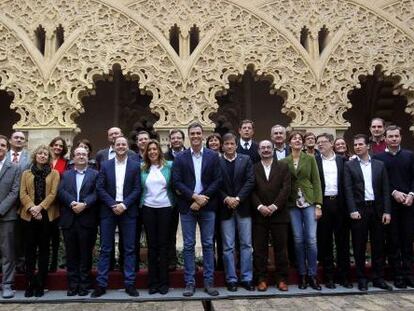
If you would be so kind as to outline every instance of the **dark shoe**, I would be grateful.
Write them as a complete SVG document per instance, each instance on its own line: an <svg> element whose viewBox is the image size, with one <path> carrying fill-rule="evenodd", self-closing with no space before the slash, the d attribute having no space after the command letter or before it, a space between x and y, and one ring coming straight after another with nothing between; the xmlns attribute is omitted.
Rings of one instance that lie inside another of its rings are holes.
<svg viewBox="0 0 414 311"><path fill-rule="evenodd" d="M169 291L169 287L165 285L163 287L162 285L159 289L159 293L162 295L164 295L168 293Z"/></svg>
<svg viewBox="0 0 414 311"><path fill-rule="evenodd" d="M158 288L154 287L153 288L149 288L148 293L151 295L158 293Z"/></svg>
<svg viewBox="0 0 414 311"><path fill-rule="evenodd" d="M367 291L368 289L368 284L366 279L362 279L358 280L358 289L361 291Z"/></svg>
<svg viewBox="0 0 414 311"><path fill-rule="evenodd" d="M322 289L317 278L314 276L308 276L308 283L311 288L315 290L320 290Z"/></svg>
<svg viewBox="0 0 414 311"><path fill-rule="evenodd" d="M346 280L344 281L343 281L339 283L342 287L350 289L353 288L353 284Z"/></svg>
<svg viewBox="0 0 414 311"><path fill-rule="evenodd" d="M381 279L373 281L373 285L374 287L386 290L391 291L393 290L392 286L388 285L384 280Z"/></svg>
<svg viewBox="0 0 414 311"><path fill-rule="evenodd" d="M231 282L227 283L227 290L231 292L236 292L237 290L237 284L234 282Z"/></svg>
<svg viewBox="0 0 414 311"><path fill-rule="evenodd" d="M258 291L265 292L263 291L267 291L268 286L266 281L260 281L257 286Z"/></svg>
<svg viewBox="0 0 414 311"><path fill-rule="evenodd" d="M129 286L126 286L125 291L129 296L134 297L138 297L139 295L139 293L135 287L136 286L131 285L127 285Z"/></svg>
<svg viewBox="0 0 414 311"><path fill-rule="evenodd" d="M195 291L195 285L193 284L187 284L183 292L183 296L186 297L190 297L194 295Z"/></svg>
<svg viewBox="0 0 414 311"><path fill-rule="evenodd" d="M400 278L396 278L394 281L394 286L397 288L402 289L407 288L407 284L405 283L404 279Z"/></svg>
<svg viewBox="0 0 414 311"><path fill-rule="evenodd" d="M288 286L286 282L282 281L280 281L277 286L277 288L281 291L288 291Z"/></svg>
<svg viewBox="0 0 414 311"><path fill-rule="evenodd" d="M208 286L204 288L205 293L206 293L211 296L218 296L219 294L219 292L213 287Z"/></svg>
<svg viewBox="0 0 414 311"><path fill-rule="evenodd" d="M75 296L79 293L78 292L77 288L72 288L67 291L67 296Z"/></svg>
<svg viewBox="0 0 414 311"><path fill-rule="evenodd" d="M82 288L78 290L78 295L81 296L87 296L89 294L89 290Z"/></svg>
<svg viewBox="0 0 414 311"><path fill-rule="evenodd" d="M308 285L306 276L302 275L301 275L299 280L298 287L300 289L306 289Z"/></svg>
<svg viewBox="0 0 414 311"><path fill-rule="evenodd" d="M335 289L336 287L334 282L331 278L330 280L327 280L326 284L325 282L325 287L331 289Z"/></svg>
<svg viewBox="0 0 414 311"><path fill-rule="evenodd" d="M106 289L105 287L97 286L99 287L95 288L91 295L91 298L96 298L100 297L106 293Z"/></svg>
<svg viewBox="0 0 414 311"><path fill-rule="evenodd" d="M34 296L36 297L40 297L44 296L44 289L43 287L39 287L40 288L36 288L34 291Z"/></svg>
<svg viewBox="0 0 414 311"><path fill-rule="evenodd" d="M26 298L33 297L34 293L34 289L31 287L30 287L26 289L24 295Z"/></svg>
<svg viewBox="0 0 414 311"><path fill-rule="evenodd" d="M255 287L252 281L242 281L241 283L240 281L240 286L247 290L248 291L254 291L255 289Z"/></svg>
<svg viewBox="0 0 414 311"><path fill-rule="evenodd" d="M406 287L414 288L414 279L412 278L407 278L404 280L406 285L408 286Z"/></svg>

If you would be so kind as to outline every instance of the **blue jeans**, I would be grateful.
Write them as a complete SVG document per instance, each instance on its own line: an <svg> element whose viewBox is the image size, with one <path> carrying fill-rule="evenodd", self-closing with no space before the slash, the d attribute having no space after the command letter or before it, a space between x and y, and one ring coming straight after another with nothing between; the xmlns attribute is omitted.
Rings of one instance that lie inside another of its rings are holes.
<svg viewBox="0 0 414 311"><path fill-rule="evenodd" d="M301 209L297 207L290 207L290 215L293 232L297 265L298 271L300 275L316 276L317 272L317 240L316 236L317 226L317 221L315 218L315 206L311 204L311 206Z"/></svg>
<svg viewBox="0 0 414 311"><path fill-rule="evenodd" d="M123 244L124 258L124 286L135 285L135 268L136 258L135 251L136 217L129 217L125 214L118 216L114 214L108 217L101 218L100 222L101 234L101 246L96 280L98 285L106 288L108 284L108 275L110 264L110 259L112 250L114 247L115 226L118 224L120 229L121 240Z"/></svg>
<svg viewBox="0 0 414 311"><path fill-rule="evenodd" d="M223 260L227 283L232 282L237 282L237 278L235 264L234 247L235 249L235 237L236 229L237 227L240 243L240 279L245 282L252 281L253 260L252 251L253 253L252 244L252 222L251 217L240 217L237 212L234 212L231 218L221 221L223 248Z"/></svg>
<svg viewBox="0 0 414 311"><path fill-rule="evenodd" d="M215 211L201 211L194 213L190 211L186 214L180 213L183 238L184 276L184 280L186 285L190 284L195 285L195 255L196 233L196 226L198 222L200 228L203 258L203 269L204 285L205 287L214 285L214 253L213 240L215 228Z"/></svg>

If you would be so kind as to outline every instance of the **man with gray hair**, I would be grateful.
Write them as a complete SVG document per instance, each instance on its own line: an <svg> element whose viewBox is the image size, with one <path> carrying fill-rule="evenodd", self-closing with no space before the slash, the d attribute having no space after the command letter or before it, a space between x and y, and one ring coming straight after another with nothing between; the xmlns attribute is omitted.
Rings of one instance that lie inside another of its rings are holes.
<svg viewBox="0 0 414 311"><path fill-rule="evenodd" d="M290 154L290 149L286 144L286 128L279 124L275 124L271 129L271 133L270 133L272 144L273 142L273 156L279 160L280 160L286 157Z"/></svg>
<svg viewBox="0 0 414 311"><path fill-rule="evenodd" d="M14 279L16 263L15 258L15 228L17 217L17 207L16 202L19 196L20 176L20 170L18 166L11 163L6 157L8 146L8 142L7 137L0 135L0 249L1 253L3 277L2 278L2 298L10 298L14 297L14 291L12 290L12 286Z"/></svg>

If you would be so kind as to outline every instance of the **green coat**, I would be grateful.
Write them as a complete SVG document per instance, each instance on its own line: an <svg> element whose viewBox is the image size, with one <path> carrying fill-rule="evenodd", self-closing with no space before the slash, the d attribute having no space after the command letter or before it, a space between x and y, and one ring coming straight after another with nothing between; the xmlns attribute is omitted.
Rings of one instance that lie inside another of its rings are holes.
<svg viewBox="0 0 414 311"><path fill-rule="evenodd" d="M301 188L304 195L306 201L310 204L318 204L322 205L323 199L320 179L317 164L315 158L303 152L301 152L297 169L294 168L292 154L280 161L282 161L288 164L289 169L291 173L291 192L288 201L288 207L296 206L296 202L298 190L298 188Z"/></svg>
<svg viewBox="0 0 414 311"><path fill-rule="evenodd" d="M175 200L174 195L172 189L171 170L173 161L166 161L165 165L162 167L161 172L163 175L167 183L167 194L172 206L174 206ZM143 205L145 196L147 192L147 189L145 184L149 174L149 171L147 171L143 170L143 166L141 166L141 185L142 189L140 201L140 205L138 206L142 207Z"/></svg>

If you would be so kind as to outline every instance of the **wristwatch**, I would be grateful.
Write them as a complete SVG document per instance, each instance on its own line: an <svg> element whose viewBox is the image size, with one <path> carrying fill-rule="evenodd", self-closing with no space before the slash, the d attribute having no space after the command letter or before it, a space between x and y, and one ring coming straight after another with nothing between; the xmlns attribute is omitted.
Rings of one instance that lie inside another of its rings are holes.
<svg viewBox="0 0 414 311"><path fill-rule="evenodd" d="M317 204L315 205L317 209L322 209L322 206L319 204Z"/></svg>

